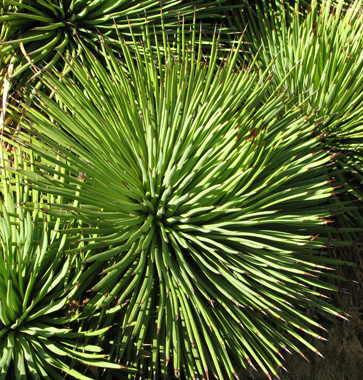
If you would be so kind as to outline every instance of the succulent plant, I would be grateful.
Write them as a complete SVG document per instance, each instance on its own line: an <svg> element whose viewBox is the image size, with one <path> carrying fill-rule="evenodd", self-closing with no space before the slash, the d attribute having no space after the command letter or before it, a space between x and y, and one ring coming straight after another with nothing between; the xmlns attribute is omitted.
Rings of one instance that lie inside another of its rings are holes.
<svg viewBox="0 0 363 380"><path fill-rule="evenodd" d="M195 0L191 1L177 0L153 0L143 1L129 0L109 1L63 0L59 1L29 0L23 1L5 0L0 2L1 6L0 21L0 95L4 94L3 82L8 82L10 86L7 102L12 102L13 97L30 105L33 99L32 88L40 89L42 72L54 67L58 69L60 76L64 75L69 69L61 58L62 54L82 59L82 44L86 45L98 59L102 59L102 54L99 54L100 47L98 43L100 36L107 41L110 46L118 46L120 38L133 46L134 36L142 40L142 25L149 25L148 33L155 33L159 35L163 28L176 31L182 21L195 20L203 18L203 28L214 28L216 21L222 18L225 0L209 1ZM18 129L18 124L8 116L5 123L14 129ZM133 26L133 36L131 35L129 25ZM23 87L30 82L30 86Z"/></svg>
<svg viewBox="0 0 363 380"><path fill-rule="evenodd" d="M276 375L282 352L293 350L303 354L290 338L295 338L312 351L318 352L300 333L299 329L321 340L320 323L304 315L304 308L312 306L331 314L343 317L335 307L324 301L321 289L336 289L323 280L334 276L328 267L336 261L319 254L319 249L333 243L318 234L330 231L331 212L327 200L334 191L326 167L335 157L313 135L315 126L306 120L307 98L298 104L282 90L286 82L271 91L270 66L262 74L251 65L238 68L237 61L242 39L218 68L218 35L214 35L211 54L207 60L202 53L202 36L188 35L181 26L174 42L164 34L164 46L148 39L136 49L136 62L127 44L119 45L129 70L122 69L106 42L102 44L106 68L84 47L85 63L69 58L68 62L79 86L70 78L44 74L45 84L58 95L62 106L38 92L38 109L28 107L23 125L27 130L16 135L25 152L35 154L30 169L21 168L14 174L27 178L32 189L48 196L40 208L73 226L60 230L63 236L83 235L77 241L83 247L70 247L65 253L71 257L90 251L83 260L88 266L80 278L83 288L92 291L83 311L85 317L92 316L100 328L113 325L110 352L114 362L137 369L139 377L150 378L173 376L235 378L242 369L248 370L257 365L270 377L270 373Z"/></svg>
<svg viewBox="0 0 363 380"><path fill-rule="evenodd" d="M21 149L11 154L1 149L0 167L1 192L0 245L0 379L63 379L66 373L78 379L92 379L83 374L89 366L95 367L122 369L121 365L110 362L97 344L86 343L93 337L98 337L106 332L108 328L96 330L83 330L77 321L79 315L75 305L82 302L78 289L83 257L67 256L64 252L75 246L74 239L60 234L58 230L66 228L63 221L48 214L46 204L60 197L40 193L35 189L21 176L14 175L15 171L24 170L26 166Z"/></svg>
<svg viewBox="0 0 363 380"><path fill-rule="evenodd" d="M100 1L70 0L53 1L33 0L22 1L4 0L2 4L2 12L0 19L2 25L0 54L6 65L15 53L13 79L17 79L25 72L22 82L29 80L32 76L31 68L38 76L40 68L46 69L63 62L60 58L62 54L69 54L74 58L82 54L80 40L97 55L99 35L102 34L110 45L118 44L118 36L119 32L126 39L130 36L128 24L132 24L135 35L140 35L140 27L146 23L155 24L156 29L161 26L161 19L166 27L176 26L180 18L188 19L213 16L215 18L218 12L223 10L222 1L193 1L169 0L160 1L150 0L146 1L124 0L115 1L105 0Z"/></svg>
<svg viewBox="0 0 363 380"><path fill-rule="evenodd" d="M266 2L259 9L258 15L245 31L248 40L254 43L250 45L252 53L261 50L259 58L263 68L270 66L273 73L272 82L278 87L287 76L283 89L300 102L308 97L307 110L310 122L315 124L315 134L336 156L337 166L331 166L331 173L335 172L343 187L339 199L344 202L348 201L360 204L360 210L353 206L353 211L339 218L339 227L363 227L363 191L363 133L362 120L363 50L363 32L362 1L346 1L340 0L335 2L313 0L305 18L300 18L299 7L300 2L296 2L294 11L280 7L278 12L272 12L271 5ZM357 239L355 233L349 233L348 238ZM241 18L246 21L246 17Z"/></svg>

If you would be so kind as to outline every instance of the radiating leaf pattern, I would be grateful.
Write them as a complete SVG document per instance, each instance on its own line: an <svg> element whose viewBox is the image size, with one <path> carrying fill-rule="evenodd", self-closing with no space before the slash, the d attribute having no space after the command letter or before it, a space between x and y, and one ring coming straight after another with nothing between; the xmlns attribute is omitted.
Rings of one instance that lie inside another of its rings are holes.
<svg viewBox="0 0 363 380"><path fill-rule="evenodd" d="M218 12L222 15L224 1L193 1L171 0L158 1L152 0L143 1L135 0L104 0L100 1L78 0L45 1L41 0L30 0L24 1L4 0L2 4L2 12L0 16L0 21L2 25L1 37L0 56L7 64L15 53L13 79L21 77L23 83L33 76L31 69L38 75L40 69L50 68L57 64L58 68L66 70L62 65L61 55L69 54L73 57L79 56L82 52L80 41L85 44L100 58L98 42L100 33L112 45L118 44L118 32L130 40L129 24L132 24L135 35L140 35L142 25L149 23L159 29L162 21L168 27L174 27L182 17L186 19L216 17Z"/></svg>
<svg viewBox="0 0 363 380"><path fill-rule="evenodd" d="M63 379L65 373L79 379L92 379L83 373L88 366L116 369L122 369L121 365L106 360L106 356L98 345L87 344L86 340L106 333L109 327L99 330L84 330L76 321L79 316L74 304L81 302L78 290L82 264L82 256L68 256L63 253L76 245L65 235L61 235L58 230L66 227L64 222L47 214L46 202L61 201L61 196L44 195L25 183L25 179L21 176L14 175L13 167L20 171L24 166L21 148L13 156L1 149L0 171L2 202L0 206L1 213L0 224L0 379L20 379L39 378ZM36 204L33 210L28 207L28 202ZM72 223L78 225L77 220Z"/></svg>
<svg viewBox="0 0 363 380"><path fill-rule="evenodd" d="M305 16L301 19L298 9L301 2L296 2L295 11L285 9L280 5L277 11L272 12L272 5L265 1L254 13L250 7L241 15L241 23L252 20L245 33L247 37L254 44L250 45L252 51L261 50L260 59L263 67L270 66L273 59L273 81L278 87L287 75L283 89L300 101L309 97L307 111L311 123L315 123L315 135L328 144L329 149L336 155L337 166L331 166L331 172L339 178L344 189L340 197L341 201L358 202L362 210L363 190L363 133L362 122L363 44L363 32L362 1L340 1L335 2L325 1L312 1ZM353 206L353 211L344 217L339 218L340 227L361 227L363 222L362 211ZM354 233L347 238L358 239Z"/></svg>
<svg viewBox="0 0 363 380"><path fill-rule="evenodd" d="M44 203L49 212L67 223L76 218L82 226L71 226L61 231L66 236L82 235L83 248L72 247L65 252L75 258L87 249L86 269L80 278L81 289L92 289L90 301L83 308L83 317L91 317L91 325L112 326L110 353L115 362L135 368L146 379L171 376L193 378L238 378L238 368L261 367L267 376L276 375L284 351L295 350L304 355L287 337L295 337L311 350L316 351L297 331L301 330L319 339L321 326L301 311L310 305L337 316L340 312L322 299L321 289L335 289L324 281L324 277L335 277L327 267L335 261L317 254L319 249L332 243L318 234L332 230L327 226L332 216L326 201L334 191L326 167L334 157L313 135L314 125L308 123L303 111L308 100L295 104L285 91L271 90L269 66L262 75L253 65L238 67L236 63L242 41L235 45L229 57L217 67L219 35L214 34L211 55L208 60L202 55L202 36L187 32L181 24L175 43L164 34L164 47L148 38L136 51L136 64L127 45L119 45L129 70L122 69L108 46L103 44L106 68L86 50L87 64L71 59L70 66L80 86L75 86L71 78L60 79L45 74L45 83L56 92L65 109L39 93L39 106L48 116L30 107L27 114L29 130L18 136L23 145L37 157L31 165L32 170L20 169L19 174L28 178L32 189L59 198ZM155 50L148 49L152 43L157 45ZM95 274L101 272L101 276L94 282Z"/></svg>

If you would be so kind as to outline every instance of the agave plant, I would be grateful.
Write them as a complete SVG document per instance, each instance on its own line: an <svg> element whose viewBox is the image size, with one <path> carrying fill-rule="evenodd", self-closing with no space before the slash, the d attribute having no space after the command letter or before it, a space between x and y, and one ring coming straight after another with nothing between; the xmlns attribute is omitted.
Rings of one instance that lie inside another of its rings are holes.
<svg viewBox="0 0 363 380"><path fill-rule="evenodd" d="M140 26L149 22L161 25L161 14L166 27L177 24L180 14L186 19L194 17L216 17L216 12L223 10L222 1L207 2L199 0L191 1L173 0L157 1L153 0L143 1L114 0L92 1L79 0L75 1L23 1L3 0L2 5L2 12L0 19L2 26L2 44L0 52L8 62L15 53L16 55L13 77L16 78L26 71L24 79L28 80L31 76L29 69L34 68L38 72L34 65L41 65L45 62L45 68L50 67L58 62L61 55L68 53L75 57L82 53L79 40L86 44L96 55L98 50L97 45L100 33L106 38L109 44L114 44L118 39L117 34L121 33L125 36L129 34L129 23L133 24L133 30L136 35L140 34Z"/></svg>
<svg viewBox="0 0 363 380"><path fill-rule="evenodd" d="M93 316L101 328L114 325L111 336L101 340L102 344L111 343L110 352L115 362L138 369L138 376L146 379L172 376L190 378L235 378L244 369L248 370L257 365L270 377L281 365L282 352L293 350L303 354L291 336L316 353L315 348L300 334L299 329L321 340L319 323L305 315L303 309L311 306L340 317L340 311L322 299L321 289L336 289L322 280L332 275L327 266L335 261L317 254L320 247L332 244L319 233L330 230L331 213L326 202L333 192L325 165L332 162L331 154L314 138L309 138L314 130L303 111L307 101L295 105L284 91L277 90L269 96L271 78L268 68L262 76L251 66L240 67L236 64L242 40L218 68L218 37L214 34L211 55L208 61L202 54L202 40L181 30L172 49L165 34L163 48L155 41L146 40L136 51L138 60L133 61L129 46L119 43L129 71L122 69L107 44L102 44L106 68L85 48L86 63L67 61L80 86L75 86L72 79L45 74L45 84L56 93L65 108L39 93L39 110L28 107L24 125L29 131L18 134L18 142L37 157L31 163L32 170L19 169L16 174L27 178L33 190L58 199L45 200L40 208L68 223L77 219L82 226L75 225L61 231L64 236L82 234L82 247L69 247L65 253L75 258L86 249L91 252L84 259L89 267L80 277L83 291L90 290L90 300L83 309L85 316ZM156 50L147 49L154 42Z"/></svg>
<svg viewBox="0 0 363 380"><path fill-rule="evenodd" d="M58 230L66 227L61 219L47 215L45 203L54 201L56 197L45 195L25 183L22 177L13 175L14 170L24 170L23 152L19 150L14 154L9 154L1 148L0 175L1 182L0 257L0 379L63 379L65 373L79 379L92 379L82 374L88 366L120 369L121 366L107 361L100 347L94 344L89 344L85 341L104 334L109 329L97 330L82 330L77 322L78 312L75 306L83 295L78 294L78 282L84 257L68 256L63 252L73 246L69 237L60 234ZM27 207L31 202L34 206L32 210Z"/></svg>
<svg viewBox="0 0 363 380"><path fill-rule="evenodd" d="M10 98L16 98L31 104L33 97L31 87L40 88L42 82L38 80L44 70L55 66L60 71L60 75L64 75L68 68L63 66L63 61L60 57L68 54L75 58L82 55L81 43L86 44L95 56L102 60L102 54L98 54L99 47L98 43L100 34L107 40L110 45L117 45L120 34L128 42L133 41L129 32L129 24L133 24L133 33L142 39L142 31L141 26L150 24L150 33L158 32L160 28L175 28L183 20L204 18L204 28L208 26L207 18L212 17L213 28L216 18L221 17L225 7L222 0L214 1L153 0L143 1L115 0L91 1L80 0L74 1L35 1L31 0L23 1L4 0L0 2L1 6L0 23L0 84L11 66L10 89ZM8 117L7 122L14 129L19 128L14 120ZM24 88L23 85L29 82L33 85ZM0 95L4 94L1 86Z"/></svg>
<svg viewBox="0 0 363 380"><path fill-rule="evenodd" d="M283 88L300 102L309 95L307 106L310 122L315 124L315 135L323 141L329 141L329 148L337 155L336 159L338 166L333 168L344 187L344 195L340 195L342 200L359 200L362 208L363 191L363 133L362 122L363 44L363 33L362 0L348 2L341 0L335 2L312 0L309 11L304 19L299 18L299 2L296 2L296 9L292 12L280 7L278 12L272 13L270 6L266 4L259 8L258 16L246 32L249 40L253 42L252 51L256 51L262 46L260 58L263 67L267 67L274 59L273 80L277 87L286 76L287 78ZM363 216L361 211L355 211L349 214L350 223L359 227L363 227ZM341 226L347 225L347 220L341 217ZM247 20L246 16L241 19Z"/></svg>
<svg viewBox="0 0 363 380"><path fill-rule="evenodd" d="M225 26L231 32L240 32L246 28L246 35L248 43L264 39L268 36L265 32L266 27L272 29L275 21L280 19L283 13L284 24L288 27L292 24L295 17L299 17L301 22L305 19L311 7L312 0L258 0L251 2L244 0L228 0L227 4L231 7L227 7L226 17L223 19ZM316 5L319 10L324 0L315 0ZM254 53L261 46L253 44L251 47ZM353 1L349 0L345 2L345 6ZM244 58L250 58L250 54L247 54ZM251 53L247 51L245 53Z"/></svg>

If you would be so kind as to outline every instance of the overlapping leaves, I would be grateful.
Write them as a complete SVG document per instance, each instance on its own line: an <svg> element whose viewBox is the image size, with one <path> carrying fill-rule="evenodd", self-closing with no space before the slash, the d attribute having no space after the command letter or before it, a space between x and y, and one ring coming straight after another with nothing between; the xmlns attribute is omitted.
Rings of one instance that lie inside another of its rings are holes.
<svg viewBox="0 0 363 380"><path fill-rule="evenodd" d="M179 17L187 19L203 16L204 18L214 16L223 9L222 1L207 2L198 0L189 2L177 0L156 1L152 0L144 1L113 0L93 1L78 0L74 1L63 0L58 2L50 1L24 1L4 0L2 4L2 13L0 17L2 28L2 44L0 54L6 64L15 55L13 78L18 78L22 73L27 72L23 80L28 80L33 74L28 70L40 66L50 67L61 62L60 56L67 53L74 57L79 56L82 52L79 39L85 44L97 55L98 50L97 43L101 32L109 44L118 44L118 32L125 36L129 35L129 23L133 24L133 30L136 35L141 33L141 26L151 21L157 27L163 21L167 27L177 24Z"/></svg>
<svg viewBox="0 0 363 380"><path fill-rule="evenodd" d="M60 198L43 203L49 212L68 223L76 219L83 225L61 230L64 235L82 234L83 249L70 247L65 253L76 258L86 249L91 252L85 259L89 267L80 278L84 288L91 287L91 299L84 308L84 316L92 316L100 326L114 324L110 352L115 362L131 364L146 379L169 375L207 378L213 375L223 378L238 377L238 369L258 365L270 377L282 363L280 357L284 351L295 350L301 352L288 337L296 338L310 349L315 350L296 330L302 330L320 340L319 323L305 316L301 309L311 305L337 316L340 312L321 298L321 289L335 289L322 280L328 276L330 259L317 255L318 249L331 243L320 235L332 217L325 200L333 193L326 167L334 157L312 136L314 125L307 122L304 112L308 99L295 105L285 93L277 90L270 95L269 67L262 76L251 65L243 69L236 66L240 45L236 46L228 59L217 68L218 40L215 35L210 60L203 58L201 36L197 45L194 33L188 37L183 29L177 37L178 43L171 49L164 34L164 49L149 50L152 41L148 40L136 52L136 64L127 46L120 43L129 71L123 71L108 46L104 46L106 69L86 51L87 66L75 60L67 62L81 86L75 86L69 77L63 80L47 75L45 81L57 93L66 110L39 93L39 106L47 116L33 109L28 110L28 132L18 135L19 143L38 157L31 164L32 170L20 169L19 173L30 181L32 189Z"/></svg>
<svg viewBox="0 0 363 380"><path fill-rule="evenodd" d="M14 175L14 169L19 170L24 168L22 153L20 149L14 155L10 155L1 149L0 173L2 201L1 205L0 234L0 379L17 379L42 378L63 379L65 373L79 379L91 379L83 374L88 366L120 369L121 366L107 361L100 346L87 343L86 339L104 334L108 329L84 331L75 321L79 314L74 305L81 301L82 296L78 291L78 282L81 274L82 256L67 256L64 252L74 245L66 235L61 235L58 230L65 228L64 222L47 214L46 202L53 202L57 197L42 194L25 183L23 177ZM29 203L36 205L33 209L29 209Z"/></svg>
<svg viewBox="0 0 363 380"><path fill-rule="evenodd" d="M253 42L252 51L262 50L260 56L263 67L268 67L273 59L273 81L277 87L287 77L283 89L300 101L309 96L307 111L312 123L315 123L315 135L323 141L329 141L331 152L337 154L338 167L331 167L343 184L344 193L339 197L343 200L359 201L362 209L363 161L362 94L363 72L363 32L362 1L346 1L340 0L336 2L324 1L312 1L309 11L302 20L299 16L299 2L296 3L295 11L288 11L282 7L276 12L266 3L258 9L257 16L247 29L248 39ZM349 221L341 217L340 225L354 226L359 227L363 226L362 212L355 211L349 214ZM246 21L246 17L241 18Z"/></svg>
<svg viewBox="0 0 363 380"><path fill-rule="evenodd" d="M213 29L216 18L222 16L225 1L206 2L201 0L189 1L179 0L149 1L127 0L115 1L111 0L95 1L82 0L40 1L27 0L23 1L5 0L0 2L0 95L5 94L3 83L8 82L10 86L8 101L14 98L31 103L33 96L30 91L31 87L40 88L41 84L39 80L43 70L56 67L60 76L67 72L67 67L64 68L62 56L82 57L82 51L81 44L85 44L98 59L102 59L98 44L100 33L110 45L118 45L118 36L122 35L125 41L131 42L129 23L133 24L133 33L142 40L142 25L150 25L150 32L159 34L162 26L176 30L181 21L204 18L204 28L208 28L207 17L213 18ZM16 123L8 117L5 123L12 124L13 129L17 127ZM32 86L22 87L27 83Z"/></svg>

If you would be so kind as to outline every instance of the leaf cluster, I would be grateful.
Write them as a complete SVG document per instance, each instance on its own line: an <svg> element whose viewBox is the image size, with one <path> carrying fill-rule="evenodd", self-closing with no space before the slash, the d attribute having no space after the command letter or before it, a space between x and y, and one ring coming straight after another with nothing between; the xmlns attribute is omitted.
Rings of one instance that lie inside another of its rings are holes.
<svg viewBox="0 0 363 380"><path fill-rule="evenodd" d="M161 16L160 33L151 24L133 20L126 35L113 25L102 2L72 2L69 6L91 6L81 14L88 26L103 25L112 34L72 40L80 54L69 54L43 67L40 85L31 88L34 103L14 103L3 109L21 126L15 131L3 124L2 142L13 146L10 152L2 148L0 162L2 191L0 230L0 378L63 378L65 373L79 379L145 378L231 379L246 375L257 366L269 377L279 375L285 353L297 352L304 357L302 347L321 355L305 335L324 340L324 327L318 319L307 317L305 310L312 307L324 315L346 318L327 298L327 292L336 290L334 267L342 263L322 253L322 249L349 245L361 226L360 211L351 197L361 199L360 189L346 180L352 178L361 184L361 130L359 101L361 94L361 1L348 6L341 0L334 5L327 1L291 4L284 8L281 1L244 4L241 18L244 28L226 52L224 32L216 30L208 41L202 28L175 14ZM44 14L61 7L36 2ZM246 61L245 41L251 50L251 58ZM104 17L91 16L98 8ZM352 65L343 64L352 53ZM155 2L150 1L150 10L157 10ZM344 231L345 242L336 238ZM176 25L172 32L168 28L169 22ZM255 15L255 23L246 23Z"/></svg>

